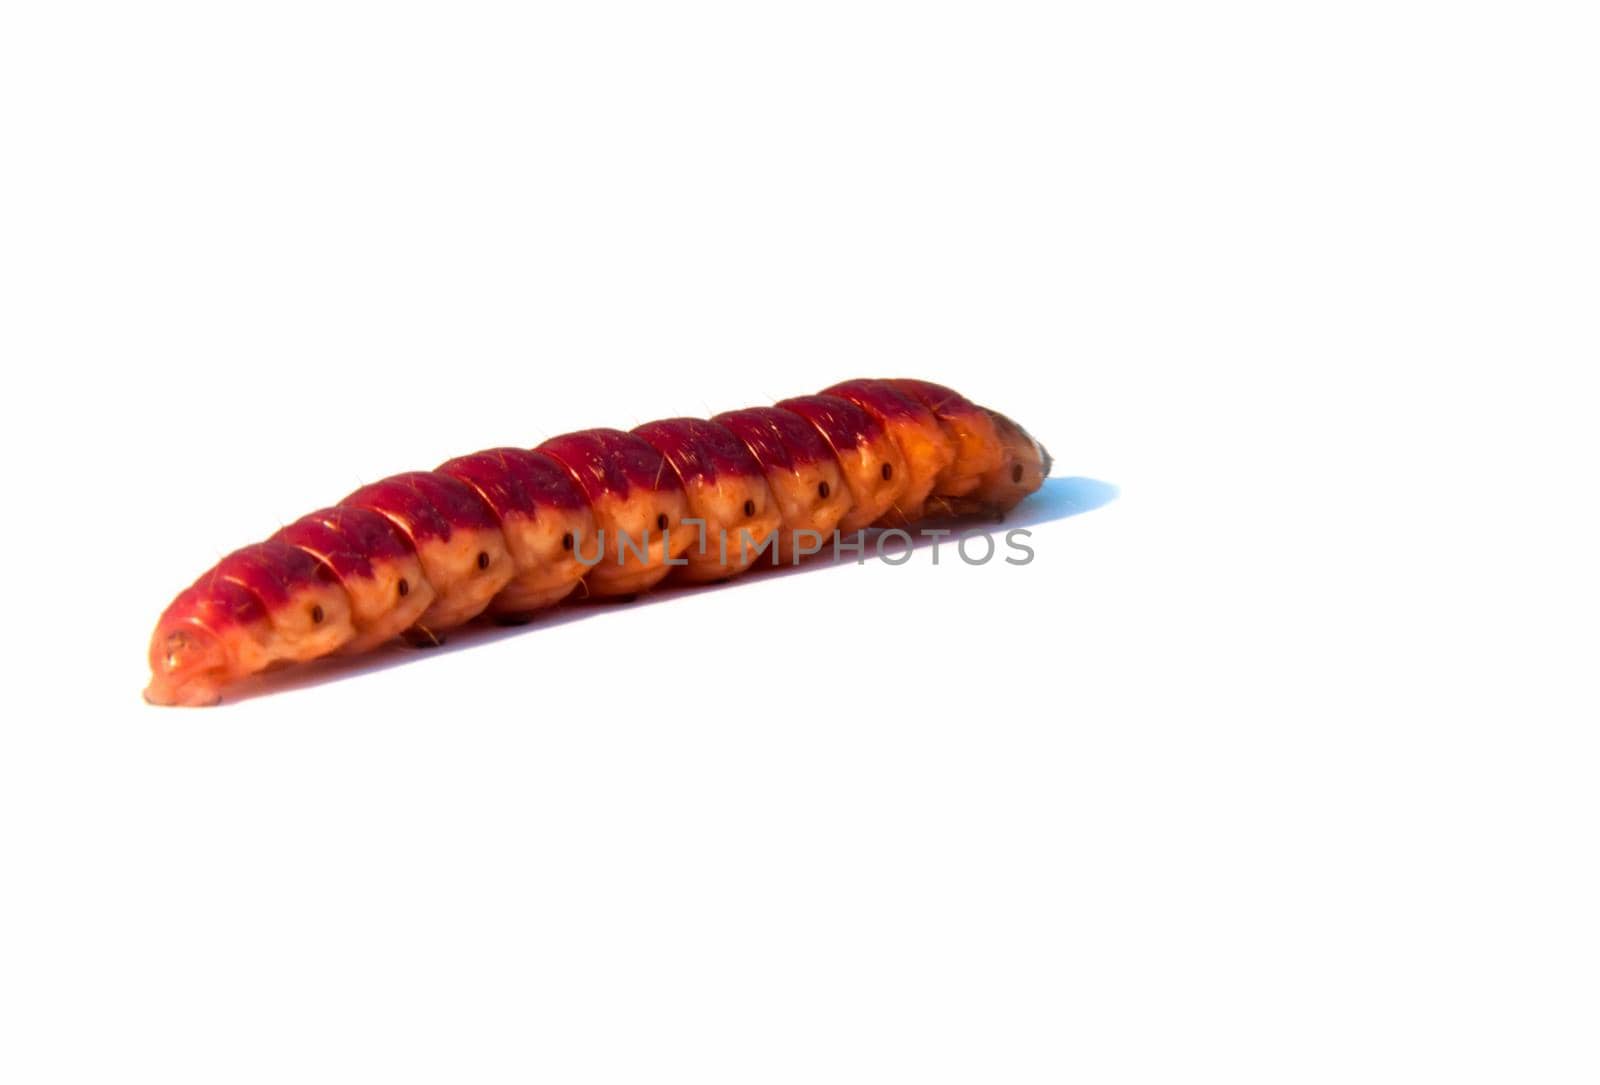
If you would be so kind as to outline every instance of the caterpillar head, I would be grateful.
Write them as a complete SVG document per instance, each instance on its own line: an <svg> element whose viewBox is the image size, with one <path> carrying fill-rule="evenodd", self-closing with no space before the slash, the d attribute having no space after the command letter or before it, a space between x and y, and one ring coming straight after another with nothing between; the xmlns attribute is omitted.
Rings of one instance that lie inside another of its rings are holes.
<svg viewBox="0 0 1600 1085"><path fill-rule="evenodd" d="M1041 488L1053 465L1053 459L1043 445L1019 425L1003 414L991 410L986 412L993 422L996 435L1000 443L1001 457L999 465L982 476L969 502L954 503L956 511L983 511L995 514L1003 514L1027 496Z"/></svg>
<svg viewBox="0 0 1600 1085"><path fill-rule="evenodd" d="M207 628L193 621L159 626L150 645L151 680L143 695L148 703L160 705L203 706L217 703L220 699L220 687L228 679L229 661L226 649L221 639Z"/></svg>

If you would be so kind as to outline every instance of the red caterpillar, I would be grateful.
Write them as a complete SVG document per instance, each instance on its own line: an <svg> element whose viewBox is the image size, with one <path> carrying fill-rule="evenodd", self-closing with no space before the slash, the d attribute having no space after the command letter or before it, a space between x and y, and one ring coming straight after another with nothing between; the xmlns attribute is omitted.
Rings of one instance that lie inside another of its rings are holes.
<svg viewBox="0 0 1600 1085"><path fill-rule="evenodd" d="M362 487L339 503L293 522L266 541L229 554L171 602L151 638L148 702L165 705L214 705L227 684L278 665L370 649L400 635L421 645L485 612L512 621L559 602L580 588L596 597L625 597L647 590L671 573L691 583L725 579L744 571L765 551L790 562L812 538L874 526L904 526L928 515L1002 514L1040 486L1051 465L1047 452L1015 423L940 386L916 380L854 380L770 407L732 411L708 420L681 418L648 423L630 432L599 428L555 437L535 449L498 448L450 460L434 471L402 474Z"/></svg>

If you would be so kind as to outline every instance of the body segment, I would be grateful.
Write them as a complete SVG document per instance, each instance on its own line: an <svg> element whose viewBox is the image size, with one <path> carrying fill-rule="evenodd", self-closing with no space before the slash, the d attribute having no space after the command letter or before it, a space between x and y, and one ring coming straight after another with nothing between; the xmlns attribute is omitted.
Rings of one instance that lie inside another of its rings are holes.
<svg viewBox="0 0 1600 1085"><path fill-rule="evenodd" d="M408 472L362 487L344 499L341 505L370 509L387 517L409 538L436 596L414 626L425 639L461 624L480 614L510 579L514 570L503 533L492 511L472 489L453 477L433 472Z"/></svg>
<svg viewBox="0 0 1600 1085"><path fill-rule="evenodd" d="M779 408L751 408L718 415L712 420L723 424L739 437L761 465L778 510L781 524L775 540L777 564L789 563L800 553L813 552L838 526L851 505L839 463L825 441L803 417Z"/></svg>
<svg viewBox="0 0 1600 1085"><path fill-rule="evenodd" d="M675 575L688 582L716 581L737 574L753 563L783 522L778 507L758 461L734 433L715 421L681 418L649 423L632 431L662 454L683 487L692 519L690 545L683 555L688 562Z"/></svg>
<svg viewBox="0 0 1600 1085"><path fill-rule="evenodd" d="M339 651L365 652L403 633L420 619L435 597L431 582L424 576L420 561L409 541L387 517L365 508L336 506L317 511L280 530L272 539L292 544L326 565L339 581L349 599L354 635Z"/></svg>
<svg viewBox="0 0 1600 1085"><path fill-rule="evenodd" d="M983 477L1000 466L1003 454L998 434L988 413L950 389L926 381L898 379L886 383L926 406L945 433L953 452L951 461L936 478L934 492L944 499L964 497L973 492Z"/></svg>
<svg viewBox="0 0 1600 1085"><path fill-rule="evenodd" d="M679 557L689 545L691 530L683 525L689 506L681 483L659 452L639 436L612 429L592 429L553 438L538 448L565 467L593 509L598 535L593 552L581 551L577 558L590 566L585 581L591 594L598 597L628 596L652 587L673 570L668 560Z"/></svg>
<svg viewBox="0 0 1600 1085"><path fill-rule="evenodd" d="M806 418L832 450L851 498L851 506L838 525L840 532L850 533L867 527L881 519L899 504L910 482L904 457L899 446L875 417L853 402L836 396L818 395L783 400L776 406Z"/></svg>
<svg viewBox="0 0 1600 1085"><path fill-rule="evenodd" d="M931 411L924 405L884 380L853 380L824 389L824 394L847 399L865 410L882 425L900 449L908 474L905 488L883 521L890 526L903 526L921 518L936 482L955 459L955 446Z"/></svg>
<svg viewBox="0 0 1600 1085"><path fill-rule="evenodd" d="M595 515L578 486L563 466L545 454L504 447L454 459L437 469L473 488L497 516L513 565L513 576L492 600L489 609L499 615L524 615L560 601L577 589L588 569L576 557L580 549L591 546L596 532Z"/></svg>

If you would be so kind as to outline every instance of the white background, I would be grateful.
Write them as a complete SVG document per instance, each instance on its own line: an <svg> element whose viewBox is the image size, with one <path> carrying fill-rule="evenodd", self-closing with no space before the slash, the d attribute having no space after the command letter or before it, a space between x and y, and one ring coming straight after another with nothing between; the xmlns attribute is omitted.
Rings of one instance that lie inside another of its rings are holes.
<svg viewBox="0 0 1600 1085"><path fill-rule="evenodd" d="M0 1077L9 1082L1594 1081L1597 1057L1596 543L1597 39L1588 4L1511 4L96 4L19 2L0 19L0 349L6 374L5 685L0 757ZM1013 414L1051 446L1059 475L1119 486L1120 499L1070 517L1073 482L1032 503L1034 564L828 568L546 624L200 712L142 705L146 637L168 599L222 553L384 474L570 429L764 402L856 375L920 375Z"/></svg>

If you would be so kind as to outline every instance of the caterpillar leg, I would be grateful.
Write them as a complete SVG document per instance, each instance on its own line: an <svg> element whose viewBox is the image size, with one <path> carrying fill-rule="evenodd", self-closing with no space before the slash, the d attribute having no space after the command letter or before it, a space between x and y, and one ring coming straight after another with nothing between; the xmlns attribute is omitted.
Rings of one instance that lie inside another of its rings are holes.
<svg viewBox="0 0 1600 1085"><path fill-rule="evenodd" d="M445 636L419 623L408 628L402 635L405 643L414 648L425 650L442 646L445 642Z"/></svg>

